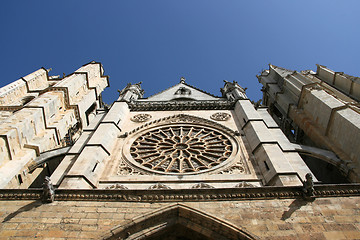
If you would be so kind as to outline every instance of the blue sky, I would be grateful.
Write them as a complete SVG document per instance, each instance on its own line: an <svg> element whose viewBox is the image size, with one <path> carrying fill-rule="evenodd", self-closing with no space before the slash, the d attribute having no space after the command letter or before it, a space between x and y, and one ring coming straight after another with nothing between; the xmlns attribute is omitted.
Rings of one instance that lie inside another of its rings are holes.
<svg viewBox="0 0 360 240"><path fill-rule="evenodd" d="M244 87L248 88L247 92L250 99L257 100L261 98L260 86L255 75L267 68L269 63L294 70L316 69L315 64L322 64L336 71L340 71L360 77L360 21L358 15L360 1L291 1L189 0L175 1L171 0L97 1L15 1L0 2L0 62L0 87L5 85L42 67L53 69L52 75L70 74L82 65L93 60L102 62L106 74L110 76L110 87L103 94L105 102L110 103L117 98L117 89L121 89L129 82L135 83L141 81L147 97L179 82L180 77L184 76L190 84L216 95L221 95L219 90L223 85L223 80L236 80Z"/></svg>

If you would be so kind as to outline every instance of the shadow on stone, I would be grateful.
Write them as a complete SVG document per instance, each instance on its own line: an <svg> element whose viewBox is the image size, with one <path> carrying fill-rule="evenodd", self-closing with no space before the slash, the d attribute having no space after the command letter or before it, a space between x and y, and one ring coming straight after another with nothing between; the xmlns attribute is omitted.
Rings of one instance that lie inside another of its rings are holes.
<svg viewBox="0 0 360 240"><path fill-rule="evenodd" d="M297 210L301 208L301 207L306 205L310 202L314 201L314 199L311 200L311 201L298 198L299 199L295 199L289 206L289 210L285 211L284 212L282 215L281 220L285 220L291 217L292 214Z"/></svg>
<svg viewBox="0 0 360 240"><path fill-rule="evenodd" d="M36 200L36 201L30 203L20 208L16 211L10 214L4 218L3 223L8 221L10 220L19 214L23 212L29 211L38 207L42 205L42 202L40 200Z"/></svg>

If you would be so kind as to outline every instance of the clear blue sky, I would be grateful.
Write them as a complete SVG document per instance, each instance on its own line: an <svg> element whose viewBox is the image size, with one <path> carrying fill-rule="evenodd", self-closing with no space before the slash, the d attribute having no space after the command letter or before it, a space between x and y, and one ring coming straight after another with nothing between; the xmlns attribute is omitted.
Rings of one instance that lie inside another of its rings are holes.
<svg viewBox="0 0 360 240"><path fill-rule="evenodd" d="M295 70L316 69L315 63L322 64L336 71L342 71L351 75L360 76L360 22L359 17L360 1L289 1L191 0L174 1L176 0L91 1L14 1L0 2L0 62L0 87L5 85L42 67L53 68L52 75L70 74L82 65L93 60L102 62L106 74L110 76L110 87L104 93L105 102L110 103L117 98L117 89L121 89L129 82L142 82L146 97L178 83L181 76L185 76L188 83L216 95L221 95L219 90L223 85L223 80L236 80L244 87L248 87L247 94L253 101L261 98L260 86L255 76L262 70L268 68L268 63Z"/></svg>

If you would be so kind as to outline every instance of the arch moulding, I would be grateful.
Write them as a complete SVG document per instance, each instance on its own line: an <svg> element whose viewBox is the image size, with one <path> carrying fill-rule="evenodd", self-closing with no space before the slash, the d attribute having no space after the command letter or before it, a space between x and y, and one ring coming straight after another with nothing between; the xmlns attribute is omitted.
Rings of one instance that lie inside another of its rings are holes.
<svg viewBox="0 0 360 240"><path fill-rule="evenodd" d="M155 239L168 231L172 232L176 229L182 228L200 235L207 239L255 240L259 238L236 226L228 222L195 209L181 204L175 204L156 210L152 212L135 218L122 225L117 226L101 238L106 240L119 239L125 239L129 240L138 239Z"/></svg>

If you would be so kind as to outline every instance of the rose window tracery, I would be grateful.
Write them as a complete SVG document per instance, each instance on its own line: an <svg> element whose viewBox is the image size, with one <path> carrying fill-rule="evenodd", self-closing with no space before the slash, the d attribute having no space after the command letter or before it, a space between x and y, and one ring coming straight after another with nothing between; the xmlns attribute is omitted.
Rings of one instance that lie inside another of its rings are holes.
<svg viewBox="0 0 360 240"><path fill-rule="evenodd" d="M132 144L130 148L130 154L133 159L144 168L164 173L195 173L200 171L207 170L219 165L228 159L231 155L233 151L233 146L229 138L221 132L208 127L189 125L166 126L151 130L142 134Z"/></svg>

